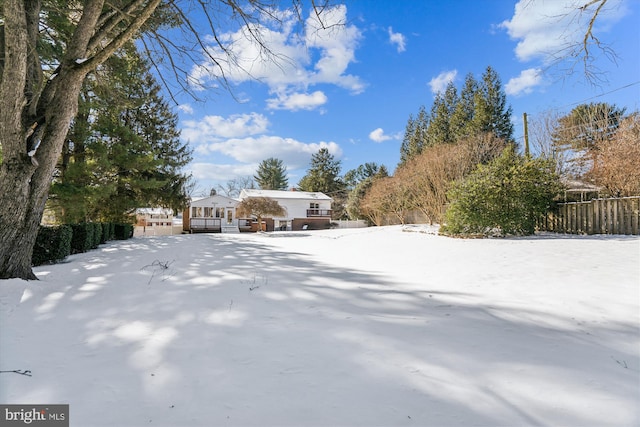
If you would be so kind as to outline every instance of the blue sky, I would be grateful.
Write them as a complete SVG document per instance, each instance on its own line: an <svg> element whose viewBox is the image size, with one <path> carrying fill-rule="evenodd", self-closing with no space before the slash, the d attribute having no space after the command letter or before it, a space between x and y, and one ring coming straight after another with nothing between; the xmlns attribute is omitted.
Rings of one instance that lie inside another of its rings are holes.
<svg viewBox="0 0 640 427"><path fill-rule="evenodd" d="M287 167L290 186L296 185L306 172L312 154L324 146L341 161L343 173L366 162L384 163L392 172L399 160L399 149L407 120L422 104L429 108L436 93L451 80L460 88L465 75L472 73L479 79L487 66L493 67L500 76L513 112L516 139L523 137L522 112L531 117L546 111L567 112L575 105L586 102L608 102L633 111L640 109L640 0L609 0L595 27L595 35L614 50L617 56L613 62L598 51L595 65L603 73L597 86L586 81L581 63L572 68L568 61L553 65L550 53L558 52L565 43L577 40L586 22L576 15L565 16L576 0L465 0L447 1L425 0L352 0L332 8L324 23L344 21L347 25L319 31L313 17L305 16L304 29L296 28L294 17L281 12L288 25L283 29L264 27L259 29L276 54L285 59L277 63L259 60L256 46L247 41L238 28L220 29L219 36L233 43L241 58L241 67L224 66L233 94L221 89L202 94L206 102L196 102L187 97L179 99L178 111L183 139L194 149L194 159L187 169L195 177L200 193L231 179L253 175L260 161L270 157L281 158ZM213 82L210 69L205 62L192 66L191 75L194 81Z"/></svg>

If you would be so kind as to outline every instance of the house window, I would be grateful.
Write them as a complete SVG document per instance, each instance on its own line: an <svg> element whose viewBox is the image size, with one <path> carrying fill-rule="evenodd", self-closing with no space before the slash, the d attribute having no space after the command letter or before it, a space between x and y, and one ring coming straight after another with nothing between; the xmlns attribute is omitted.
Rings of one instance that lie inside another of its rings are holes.
<svg viewBox="0 0 640 427"><path fill-rule="evenodd" d="M319 203L312 203L314 202L310 203L310 209L319 209Z"/></svg>
<svg viewBox="0 0 640 427"><path fill-rule="evenodd" d="M225 209L223 208L217 208L215 217L218 218L224 218Z"/></svg>
<svg viewBox="0 0 640 427"><path fill-rule="evenodd" d="M204 210L204 216L206 217L210 217L214 216L212 214L213 211L211 207L205 207Z"/></svg>
<svg viewBox="0 0 640 427"><path fill-rule="evenodd" d="M192 217L202 217L202 208L200 207L192 207Z"/></svg>

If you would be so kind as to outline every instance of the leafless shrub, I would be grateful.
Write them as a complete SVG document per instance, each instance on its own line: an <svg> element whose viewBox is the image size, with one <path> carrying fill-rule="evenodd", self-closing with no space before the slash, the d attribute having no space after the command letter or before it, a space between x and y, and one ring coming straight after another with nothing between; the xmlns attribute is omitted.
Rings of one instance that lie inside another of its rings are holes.
<svg viewBox="0 0 640 427"><path fill-rule="evenodd" d="M640 195L640 114L636 113L623 120L615 134L612 138L601 143L598 159L598 167L594 168L591 177L595 183L603 187L613 196L620 197L636 195Z"/></svg>

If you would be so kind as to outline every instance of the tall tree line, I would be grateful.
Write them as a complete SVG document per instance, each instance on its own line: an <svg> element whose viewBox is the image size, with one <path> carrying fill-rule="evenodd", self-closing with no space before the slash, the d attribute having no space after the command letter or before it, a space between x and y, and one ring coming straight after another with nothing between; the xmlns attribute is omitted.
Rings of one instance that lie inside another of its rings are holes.
<svg viewBox="0 0 640 427"><path fill-rule="evenodd" d="M453 182L464 178L479 164L486 163L498 156L507 145L515 146L511 121L512 109L508 104L499 76L493 68L487 67L479 81L470 73L466 76L462 87L459 92L453 82L449 83L443 92L437 94L429 110L422 105L416 116L409 117L400 151L400 162L393 176L371 180L358 204L360 214L368 217L371 222L381 225L389 216L402 223L413 212L420 212L431 224L443 220L449 191Z"/></svg>
<svg viewBox="0 0 640 427"><path fill-rule="evenodd" d="M453 144L463 139L476 136L485 133L490 133L505 141L514 143L513 132L513 125L511 121L512 109L507 103L506 96L500 78L494 69L488 66L478 82L472 73L466 75L462 88L459 93L453 82L449 83L444 92L437 93L429 111L425 107L421 106L416 117L410 116L406 128L400 151L400 166L420 154L425 148L445 144Z"/></svg>

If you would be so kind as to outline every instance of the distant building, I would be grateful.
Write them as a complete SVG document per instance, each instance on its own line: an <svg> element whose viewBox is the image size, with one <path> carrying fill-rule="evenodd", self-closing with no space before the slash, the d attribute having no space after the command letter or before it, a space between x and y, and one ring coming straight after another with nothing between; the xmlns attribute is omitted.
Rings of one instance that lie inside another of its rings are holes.
<svg viewBox="0 0 640 427"><path fill-rule="evenodd" d="M173 220L173 212L171 209L159 208L138 208L135 213L136 215L136 225L143 227L153 227L172 226Z"/></svg>
<svg viewBox="0 0 640 427"><path fill-rule="evenodd" d="M581 202L588 201L599 198L602 188L584 181L567 179L562 181L565 187L564 196L564 202Z"/></svg>

